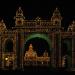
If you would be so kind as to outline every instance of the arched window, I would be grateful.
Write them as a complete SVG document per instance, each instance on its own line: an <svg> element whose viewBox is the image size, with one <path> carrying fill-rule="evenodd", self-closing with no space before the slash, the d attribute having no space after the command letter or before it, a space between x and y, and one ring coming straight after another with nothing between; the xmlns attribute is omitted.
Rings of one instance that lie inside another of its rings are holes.
<svg viewBox="0 0 75 75"><path fill-rule="evenodd" d="M5 43L5 52L13 52L13 41L11 39L7 39Z"/></svg>

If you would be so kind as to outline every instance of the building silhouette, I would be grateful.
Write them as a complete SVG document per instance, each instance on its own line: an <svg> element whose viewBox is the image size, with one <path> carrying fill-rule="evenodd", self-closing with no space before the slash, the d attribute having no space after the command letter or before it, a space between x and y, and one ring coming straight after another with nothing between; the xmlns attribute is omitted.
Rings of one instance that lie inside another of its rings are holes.
<svg viewBox="0 0 75 75"><path fill-rule="evenodd" d="M50 64L52 68L62 68L73 69L75 66L75 53L74 55L75 51L74 52L75 48L75 45L74 47L75 41L75 21L72 22L67 29L67 31L65 31L63 27L61 25L62 17L59 10L58 9L58 8L55 9L51 18L52 19L46 20L44 20L39 17L35 18L37 19L32 20L28 20L25 18L22 10L21 7L19 7L16 12L16 16L14 17L15 21L15 27L12 27L11 30L7 29L5 24L3 20L0 21L0 68L3 69L8 69L10 68L14 70L18 68L22 68L23 70L24 66L31 66L29 65L36 66L50 66ZM47 42L49 46L50 54L45 50L42 56L38 56L36 50L34 51L33 47L34 47L30 42L27 51L25 51L25 48L24 48L26 44L26 42L30 40L30 39L34 39L35 38L39 38L43 39Z"/></svg>

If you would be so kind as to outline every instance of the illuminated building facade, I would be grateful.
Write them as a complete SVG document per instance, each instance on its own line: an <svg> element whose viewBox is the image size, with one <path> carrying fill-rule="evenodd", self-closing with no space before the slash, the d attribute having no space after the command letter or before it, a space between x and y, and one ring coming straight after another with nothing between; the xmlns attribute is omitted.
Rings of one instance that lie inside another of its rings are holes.
<svg viewBox="0 0 75 75"><path fill-rule="evenodd" d="M68 28L66 32L63 27L61 25L62 17L57 7L56 9L55 9L51 18L52 19L46 20L44 20L39 17L35 18L37 19L32 20L28 20L24 17L23 12L20 6L19 8L16 12L16 16L14 17L15 21L15 27L11 27L13 28L10 30L7 29L5 24L3 20L0 21L0 68L3 69L9 69L9 68L14 70L18 68L24 68L24 66L30 66L28 65L37 66L50 66L50 65L54 68L66 68L64 67L70 68L74 68L75 66L75 54L73 53L75 53L74 49L75 51L75 45L74 47L75 41L75 21L73 21L71 25L70 24ZM30 39L34 39L35 38L39 38L43 39L47 42L49 46L50 54L49 54L45 49L43 54L42 56L38 56L36 50L33 49L33 44L29 43L27 50L25 52L25 48L24 48L26 44L26 42L30 40Z"/></svg>

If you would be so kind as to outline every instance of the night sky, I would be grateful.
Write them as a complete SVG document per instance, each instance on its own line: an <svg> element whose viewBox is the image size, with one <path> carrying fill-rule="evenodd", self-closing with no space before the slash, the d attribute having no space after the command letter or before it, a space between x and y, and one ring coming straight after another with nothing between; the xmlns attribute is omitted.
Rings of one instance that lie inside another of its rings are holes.
<svg viewBox="0 0 75 75"><path fill-rule="evenodd" d="M56 8L57 6L60 11L63 18L62 24L63 22L62 26L63 26L67 27L72 21L73 20L75 19L75 2L71 0L3 0L1 1L0 2L0 14L1 20L3 18L7 26L14 26L14 22L13 18L15 15L15 13L19 6L21 6L24 12L24 16L28 19L33 19L37 17L38 16L42 17L44 19L50 19L55 8Z"/></svg>

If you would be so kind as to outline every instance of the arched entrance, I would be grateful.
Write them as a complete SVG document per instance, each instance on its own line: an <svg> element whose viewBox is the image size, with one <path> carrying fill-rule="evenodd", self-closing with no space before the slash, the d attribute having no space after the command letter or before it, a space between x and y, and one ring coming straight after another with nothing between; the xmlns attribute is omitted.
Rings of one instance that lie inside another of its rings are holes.
<svg viewBox="0 0 75 75"><path fill-rule="evenodd" d="M68 38L67 38L65 39L64 40L62 46L62 67L66 68L70 68L72 64L71 60L72 62L72 39Z"/></svg>
<svg viewBox="0 0 75 75"><path fill-rule="evenodd" d="M2 53L3 51L2 58L2 68L4 68L8 70L11 70L15 68L15 63L16 65L15 59L16 57L15 52L14 48L15 50L14 46L15 48L15 43L13 39L9 38L6 38L3 43L2 45L4 46L3 50Z"/></svg>
<svg viewBox="0 0 75 75"><path fill-rule="evenodd" d="M28 65L30 65L30 66L49 66L50 65L50 51L51 51L51 42L50 39L46 35L43 35L43 34L34 34L34 35L30 35L27 39L24 45L24 48L23 48L24 50L23 50L23 64L26 66ZM29 52L29 55L28 55ZM31 55L31 56L30 55ZM29 57L30 56L30 57ZM28 60L28 61L27 60ZM26 62L27 61L27 62Z"/></svg>
<svg viewBox="0 0 75 75"><path fill-rule="evenodd" d="M12 54L11 54L13 51L13 40L11 39L6 39L4 43L4 49L3 53L4 51L3 60L3 67L6 69L12 69L13 67L13 62L11 56L12 58Z"/></svg>

